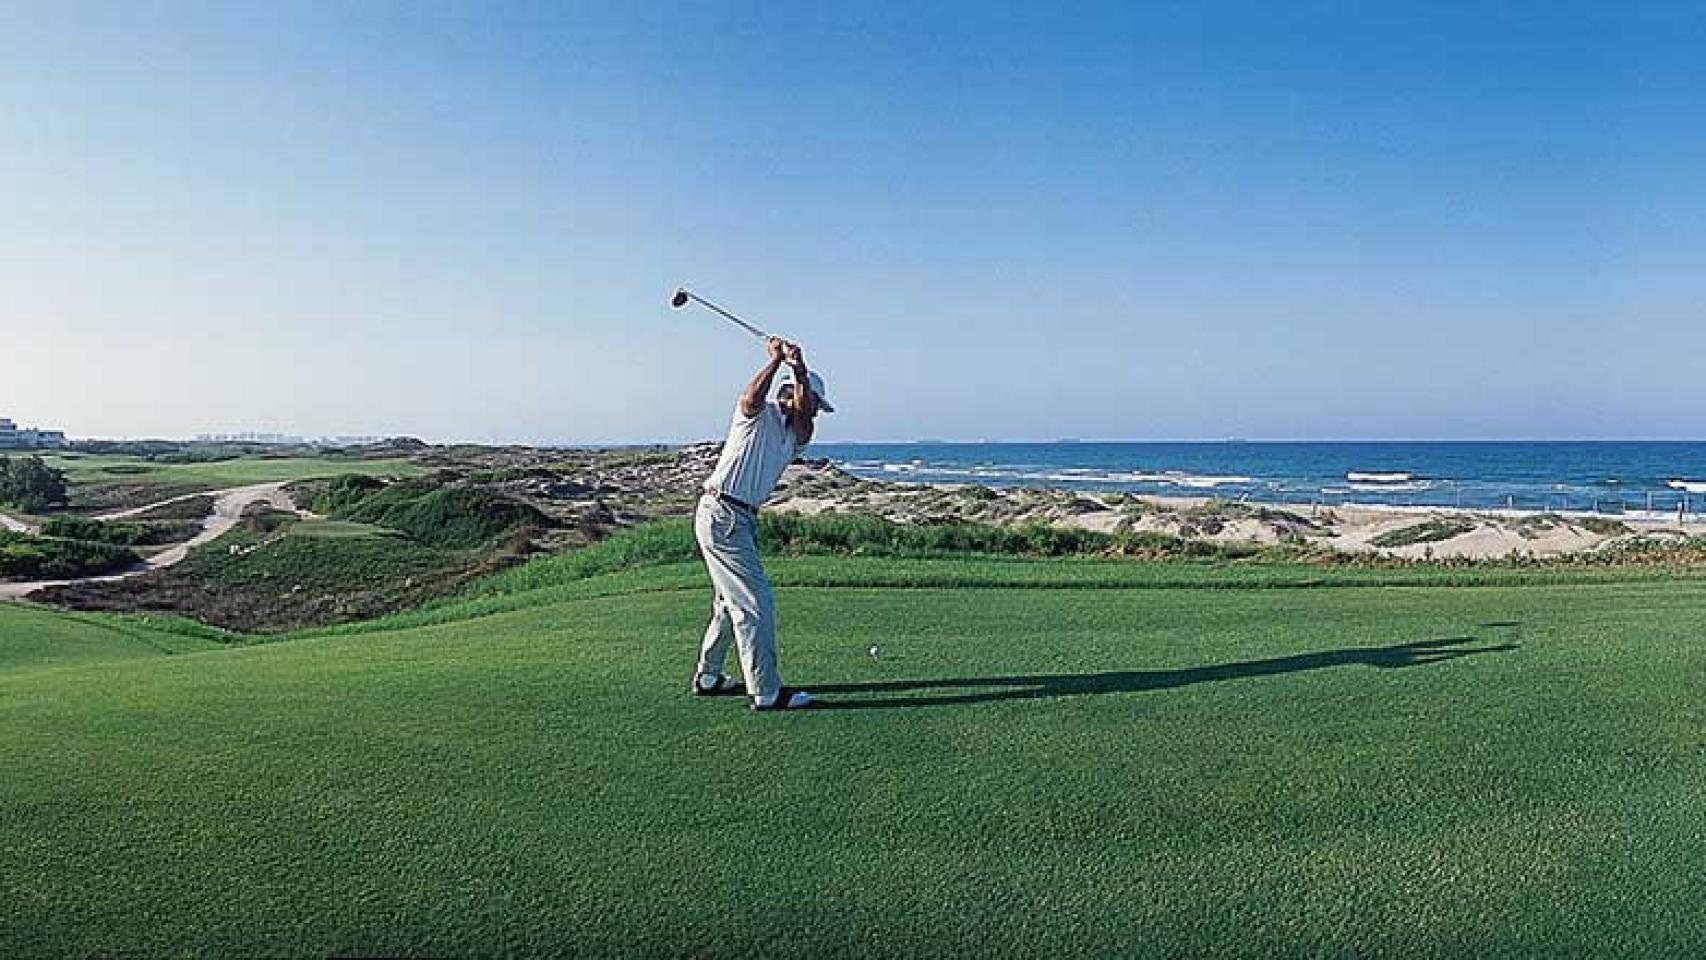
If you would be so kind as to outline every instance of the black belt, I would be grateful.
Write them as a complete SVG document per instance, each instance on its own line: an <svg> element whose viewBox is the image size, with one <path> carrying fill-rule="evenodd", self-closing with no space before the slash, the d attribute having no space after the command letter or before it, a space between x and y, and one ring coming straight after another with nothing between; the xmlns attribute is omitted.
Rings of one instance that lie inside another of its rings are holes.
<svg viewBox="0 0 1706 960"><path fill-rule="evenodd" d="M739 499L711 488L706 488L705 492L730 505L744 510L750 513L757 514L757 508Z"/></svg>

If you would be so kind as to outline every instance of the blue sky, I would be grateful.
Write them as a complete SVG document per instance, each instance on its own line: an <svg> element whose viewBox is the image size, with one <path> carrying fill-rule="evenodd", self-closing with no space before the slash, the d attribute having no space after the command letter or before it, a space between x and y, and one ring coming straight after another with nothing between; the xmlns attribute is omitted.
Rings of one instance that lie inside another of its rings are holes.
<svg viewBox="0 0 1706 960"><path fill-rule="evenodd" d="M0 3L0 332L7 344L0 413L90 436L178 435L242 429L559 442L685 440L719 435L735 393L761 358L756 343L700 312L670 312L664 299L681 282L804 344L843 408L819 433L833 439L1700 437L1706 188L1706 13L1696 5L1448 4L692 5Z"/></svg>

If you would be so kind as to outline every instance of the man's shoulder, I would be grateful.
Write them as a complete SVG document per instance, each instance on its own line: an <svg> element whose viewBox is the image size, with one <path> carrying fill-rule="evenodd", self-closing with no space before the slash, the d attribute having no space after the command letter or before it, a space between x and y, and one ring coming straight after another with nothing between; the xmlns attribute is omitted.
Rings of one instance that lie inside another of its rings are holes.
<svg viewBox="0 0 1706 960"><path fill-rule="evenodd" d="M759 421L758 429L766 436L793 442L796 438L788 415L779 402L771 401L765 407L755 418Z"/></svg>
<svg viewBox="0 0 1706 960"><path fill-rule="evenodd" d="M767 402L750 414L746 410L742 402L737 400L732 412L733 421L737 424L750 424L759 423L770 419L774 413L780 413L779 404L772 402Z"/></svg>

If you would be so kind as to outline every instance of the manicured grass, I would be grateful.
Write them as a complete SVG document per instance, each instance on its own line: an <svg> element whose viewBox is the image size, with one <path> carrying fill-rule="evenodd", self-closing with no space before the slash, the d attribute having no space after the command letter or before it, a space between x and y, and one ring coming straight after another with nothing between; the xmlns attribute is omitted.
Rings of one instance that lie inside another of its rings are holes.
<svg viewBox="0 0 1706 960"><path fill-rule="evenodd" d="M368 460L331 457L244 457L228 460L193 463L162 463L131 455L79 454L42 456L47 465L65 472L71 485L72 510L90 512L144 505L148 502L191 493L271 482L296 481L351 473L392 476L417 476L425 470L407 459Z"/></svg>
<svg viewBox="0 0 1706 960"><path fill-rule="evenodd" d="M78 454L70 457L45 455L44 460L49 466L65 471L72 484L93 484L117 482L144 482L170 486L197 486L208 489L241 486L268 482L301 480L347 473L411 476L424 472L420 467L404 459L370 460L302 457L280 458L246 457L221 461L180 464L153 462L136 456Z"/></svg>
<svg viewBox="0 0 1706 960"><path fill-rule="evenodd" d="M1488 586L1282 586L1233 565L803 557L776 561L786 675L832 705L803 715L751 715L738 700L693 700L681 691L708 602L702 574L687 565L521 576L430 615L443 622L112 663L44 667L37 658L0 674L0 954L737 956L1323 956L1699 955L1706 950L1706 702L1699 696L1706 583L1682 580ZM100 622L0 607L0 637L30 634L39 648L101 632ZM1328 572L1331 576L1414 576L1406 569Z"/></svg>
<svg viewBox="0 0 1706 960"><path fill-rule="evenodd" d="M156 620L73 614L6 602L0 605L0 674L32 667L153 658L222 647L209 632Z"/></svg>

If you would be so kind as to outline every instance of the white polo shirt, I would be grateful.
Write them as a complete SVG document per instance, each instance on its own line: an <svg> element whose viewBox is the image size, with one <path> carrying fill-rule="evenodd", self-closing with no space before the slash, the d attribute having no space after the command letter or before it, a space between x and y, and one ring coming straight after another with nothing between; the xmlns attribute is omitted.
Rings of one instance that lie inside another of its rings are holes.
<svg viewBox="0 0 1706 960"><path fill-rule="evenodd" d="M792 463L801 448L780 404L772 401L767 403L752 417L745 416L737 403L728 437L716 467L706 482L706 486L754 507L761 505L771 494L787 466Z"/></svg>

